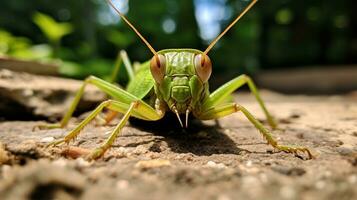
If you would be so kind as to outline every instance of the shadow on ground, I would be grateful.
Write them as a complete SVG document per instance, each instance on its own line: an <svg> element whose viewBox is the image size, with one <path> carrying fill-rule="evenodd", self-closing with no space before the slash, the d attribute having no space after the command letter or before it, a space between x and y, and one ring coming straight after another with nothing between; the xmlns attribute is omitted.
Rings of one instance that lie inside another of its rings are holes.
<svg viewBox="0 0 357 200"><path fill-rule="evenodd" d="M248 151L237 147L237 145L231 138L226 135L220 127L218 120L212 125L204 124L202 121L195 119L191 116L189 119L189 124L188 128L181 128L178 119L173 114L169 113L164 119L154 122L143 121L134 119L130 120L131 125L143 131L151 132L155 135L162 136L161 141L159 141L152 146L150 150L156 152L160 152L160 148L158 147L162 141L166 142L171 150L176 153L191 153L198 156L203 155L208 156L214 154L234 154L239 155L243 151Z"/></svg>

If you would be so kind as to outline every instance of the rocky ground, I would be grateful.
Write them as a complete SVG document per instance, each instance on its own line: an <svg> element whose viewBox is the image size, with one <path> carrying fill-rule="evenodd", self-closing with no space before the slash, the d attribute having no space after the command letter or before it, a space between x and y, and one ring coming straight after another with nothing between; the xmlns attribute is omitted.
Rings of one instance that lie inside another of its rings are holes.
<svg viewBox="0 0 357 200"><path fill-rule="evenodd" d="M301 145L309 147L316 158L312 160L306 160L304 155L299 157L281 152L276 152L266 144L257 130L239 113L218 120L201 123L195 120L190 121L190 129L184 130L178 129L176 120L171 124L166 121L153 124L144 124L134 121L123 129L122 137L118 138L114 146L102 159L89 162L80 157L104 141L117 121L107 126L97 126L93 123L83 130L79 138L68 146L45 148L46 144L65 135L81 118L74 118L67 129L31 130L39 121L4 121L0 123L0 199L139 199L217 199L221 200L238 199L357 199L357 95L308 97L304 96L286 96L270 92L264 91L262 93L267 105L279 122L279 129L273 132L280 143ZM265 118L253 97L247 93L236 94L236 100L244 105L263 122Z"/></svg>

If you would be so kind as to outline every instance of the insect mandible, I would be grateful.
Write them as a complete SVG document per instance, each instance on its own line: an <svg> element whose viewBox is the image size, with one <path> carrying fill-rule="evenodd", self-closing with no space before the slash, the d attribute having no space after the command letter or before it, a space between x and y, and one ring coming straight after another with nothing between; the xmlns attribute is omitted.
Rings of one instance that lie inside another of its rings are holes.
<svg viewBox="0 0 357 200"><path fill-rule="evenodd" d="M295 154L302 152L307 154L309 159L314 158L308 148L295 146L281 145L275 140L270 131L263 126L246 108L235 102L227 102L233 92L242 86L247 84L257 100L265 115L269 124L273 129L277 127L273 118L268 111L253 81L246 75L241 75L223 85L211 93L209 92L208 83L212 70L212 64L210 59L207 54L223 35L244 15L253 7L257 0L252 0L240 15L209 45L205 51L193 49L166 49L157 52L132 24L114 5L111 0L107 1L119 15L142 40L153 54L151 60L141 64L138 70L134 73L129 60L125 53L121 52L120 56L129 75L129 82L126 90L122 89L116 85L93 76L86 78L83 84L77 93L69 109L62 119L59 124L51 124L39 125L38 127L42 129L57 128L62 128L67 125L84 92L86 85L90 84L95 86L112 98L103 102L94 110L80 123L63 138L50 144L54 146L63 143L68 143L79 135L80 131L104 109L109 109L110 111L105 120L108 124L118 112L124 114L120 121L115 127L107 140L97 148L92 151L88 158L95 159L102 157L107 150L111 147L130 117L134 117L140 119L150 121L156 121L162 119L166 112L172 112L176 115L179 122L182 127L188 127L188 118L190 114L201 120L206 120L217 119L240 111L259 131L271 146L278 150ZM183 115L185 120L180 120Z"/></svg>

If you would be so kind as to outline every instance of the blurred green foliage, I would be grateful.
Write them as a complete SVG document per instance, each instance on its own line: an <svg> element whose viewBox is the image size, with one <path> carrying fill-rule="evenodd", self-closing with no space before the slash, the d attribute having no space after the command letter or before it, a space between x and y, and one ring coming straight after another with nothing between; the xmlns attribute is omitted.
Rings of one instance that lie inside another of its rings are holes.
<svg viewBox="0 0 357 200"><path fill-rule="evenodd" d="M43 60L41 61L48 60L51 56L52 48L48 45L45 44L35 45L30 41L30 39L23 37L19 37L15 36L8 32L0 29L0 56L2 55L6 55L22 59L31 60Z"/></svg>
<svg viewBox="0 0 357 200"><path fill-rule="evenodd" d="M57 57L57 52L59 51L60 47L60 42L63 37L71 33L73 29L71 24L69 23L61 23L57 22L51 17L42 13L38 12L36 12L33 16L33 20L36 25L37 25L47 38L49 42L52 46L54 50L54 57Z"/></svg>
<svg viewBox="0 0 357 200"><path fill-rule="evenodd" d="M357 3L353 0L328 1L324 0L299 1L295 0L261 0L217 45L209 54L214 62L214 76L219 83L241 73L248 73L253 74L262 69L278 69L284 67L294 67L306 65L326 65L357 63L357 19L355 10ZM58 1L36 0L30 1L19 0L15 1L3 1L0 10L0 54L5 54L24 59L61 59L65 61L61 69L62 74L74 77L81 78L91 74L108 77L117 54L120 49L125 49L132 60L142 62L151 58L151 53L132 31L110 10L105 0L68 0ZM141 0L115 0L118 6L149 41L155 49L176 48L195 48L203 50L207 47L209 41L202 37L202 27L197 19L207 14L198 12L198 5L206 3L211 5L222 4L224 13L212 13L218 22L221 29L227 26L232 20L250 2L246 0L157 0L153 1Z"/></svg>

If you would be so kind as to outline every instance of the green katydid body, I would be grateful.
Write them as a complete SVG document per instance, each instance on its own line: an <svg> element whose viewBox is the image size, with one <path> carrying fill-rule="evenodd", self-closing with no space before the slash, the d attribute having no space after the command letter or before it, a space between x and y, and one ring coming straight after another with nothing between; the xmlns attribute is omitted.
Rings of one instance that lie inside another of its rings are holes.
<svg viewBox="0 0 357 200"><path fill-rule="evenodd" d="M257 0L253 0L247 7L211 44L204 52L194 49L167 49L156 52L146 40L116 7L109 1L110 5L115 9L122 18L137 34L149 48L154 55L151 60L144 63L137 69L134 76L129 76L130 80L125 90L99 78L91 76L86 79L76 95L70 107L60 123L56 124L44 125L37 126L41 128L61 128L66 126L74 111L78 104L87 84L91 84L97 87L112 98L103 102L79 124L62 139L49 144L56 145L63 143L67 143L78 136L80 132L87 124L101 113L105 107L115 113L123 113L124 115L112 132L107 141L93 151L89 156L90 159L96 159L100 157L111 147L115 140L120 134L122 129L126 124L130 117L133 117L149 121L156 121L164 117L167 111L175 113L182 127L184 127L180 117L181 114L185 114L186 120L185 127L188 127L188 117L191 112L197 118L201 120L217 119L238 112L242 112L245 116L261 133L270 145L279 150L295 154L299 151L308 153L309 158L313 158L310 152L306 147L296 147L284 145L279 145L272 135L247 109L235 102L227 102L226 99L236 90L245 84L247 84L266 116L268 122L272 129L276 127L275 121L266 108L252 80L247 75L241 75L223 85L212 93L209 92L208 80L210 77L212 69L212 64L207 54L217 41L255 4ZM129 63L129 59L124 56L125 54L120 54L128 73L132 71L131 67L124 63ZM108 116L105 120L106 124L114 118ZM119 63L114 71L118 73Z"/></svg>

